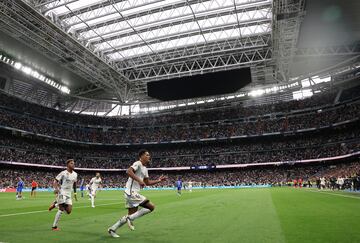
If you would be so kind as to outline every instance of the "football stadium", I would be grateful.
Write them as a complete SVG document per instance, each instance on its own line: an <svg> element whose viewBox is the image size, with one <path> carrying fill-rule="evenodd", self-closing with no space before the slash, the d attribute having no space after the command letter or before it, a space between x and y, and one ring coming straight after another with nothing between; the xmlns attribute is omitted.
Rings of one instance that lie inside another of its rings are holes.
<svg viewBox="0 0 360 243"><path fill-rule="evenodd" d="M347 243L360 243L360 0L0 0L0 243L96 242L213 243Z"/></svg>

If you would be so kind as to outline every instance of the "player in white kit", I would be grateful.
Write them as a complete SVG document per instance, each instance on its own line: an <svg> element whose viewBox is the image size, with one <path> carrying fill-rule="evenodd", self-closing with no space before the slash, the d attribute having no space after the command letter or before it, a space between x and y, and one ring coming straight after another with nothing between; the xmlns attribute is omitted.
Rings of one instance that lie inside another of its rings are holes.
<svg viewBox="0 0 360 243"><path fill-rule="evenodd" d="M326 179L327 178L324 177L320 178L320 187L321 189L325 189L326 183Z"/></svg>
<svg viewBox="0 0 360 243"><path fill-rule="evenodd" d="M151 212L155 209L155 205L151 203L148 199L139 193L141 188L145 186L149 186L154 185L163 181L168 178L164 176L160 176L157 180L150 180L149 178L148 171L146 167L150 161L150 153L146 150L140 150L138 156L139 154L139 160L135 162L128 168L127 173L129 177L126 185L126 189L124 193L125 201L125 205L128 210L128 215L124 216L108 229L108 233L116 239L120 235L116 234L116 230L126 223L127 223L130 229L134 230L135 228L132 222L136 219L145 215ZM143 207L139 210L137 209L139 206Z"/></svg>
<svg viewBox="0 0 360 243"><path fill-rule="evenodd" d="M96 193L99 187L100 189L102 181L102 180L100 176L100 173L96 173L96 177L93 177L89 183L90 192L89 195L91 199L91 202L92 208L95 208L94 202L96 197Z"/></svg>
<svg viewBox="0 0 360 243"><path fill-rule="evenodd" d="M338 186L338 190L342 190L344 185L344 183L345 181L343 177L338 177L337 182Z"/></svg>
<svg viewBox="0 0 360 243"><path fill-rule="evenodd" d="M59 208L58 212L56 214L52 228L55 231L59 230L58 225L61 216L64 211L68 214L70 214L72 210L72 204L71 193L73 189L76 195L76 188L77 174L74 170L75 167L74 160L71 159L66 161L67 169L59 173L56 177L54 181L54 191L57 195L57 199L56 201Z"/></svg>
<svg viewBox="0 0 360 243"><path fill-rule="evenodd" d="M188 185L189 192L192 192L192 182L190 181L189 180Z"/></svg>

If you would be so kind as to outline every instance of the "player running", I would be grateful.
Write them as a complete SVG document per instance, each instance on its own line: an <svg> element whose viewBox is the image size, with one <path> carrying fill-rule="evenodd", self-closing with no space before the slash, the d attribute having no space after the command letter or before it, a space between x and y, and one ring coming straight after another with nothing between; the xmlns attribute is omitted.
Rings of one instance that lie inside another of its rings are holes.
<svg viewBox="0 0 360 243"><path fill-rule="evenodd" d="M155 209L155 205L146 198L139 193L141 188L145 186L151 186L166 180L168 178L165 176L161 176L156 180L150 180L149 178L148 171L146 167L150 161L150 153L146 150L140 150L138 156L139 160L135 162L128 168L127 173L129 177L126 185L126 189L124 193L125 201L126 201L125 205L128 210L128 215L124 216L108 229L108 233L116 239L120 235L116 234L116 230L126 223L127 223L130 229L134 230L135 228L132 222L136 219L145 215L151 212ZM143 207L139 210L137 209L139 206Z"/></svg>
<svg viewBox="0 0 360 243"><path fill-rule="evenodd" d="M189 192L192 192L192 181L190 181L189 180L188 185Z"/></svg>
<svg viewBox="0 0 360 243"><path fill-rule="evenodd" d="M72 210L72 206L71 191L74 190L75 198L76 200L76 189L77 173L74 171L75 165L73 158L66 161L67 169L59 173L56 177L54 181L54 191L57 195L57 199L53 206L54 208L57 201L59 209L55 216L52 228L53 231L59 231L58 224L60 218L64 211L68 214L70 214Z"/></svg>
<svg viewBox="0 0 360 243"><path fill-rule="evenodd" d="M90 192L91 204L92 208L95 208L94 202L96 197L96 193L99 187L100 188L101 188L102 178L101 180L100 173L96 173L96 176L92 178L90 182L89 181Z"/></svg>
<svg viewBox="0 0 360 243"><path fill-rule="evenodd" d="M38 186L38 184L34 179L31 184L32 187L30 196L36 198L36 190Z"/></svg>
<svg viewBox="0 0 360 243"><path fill-rule="evenodd" d="M22 195L22 191L24 187L24 183L20 177L19 178L18 177L19 181L17 185L16 192L16 200L20 200L23 199Z"/></svg>

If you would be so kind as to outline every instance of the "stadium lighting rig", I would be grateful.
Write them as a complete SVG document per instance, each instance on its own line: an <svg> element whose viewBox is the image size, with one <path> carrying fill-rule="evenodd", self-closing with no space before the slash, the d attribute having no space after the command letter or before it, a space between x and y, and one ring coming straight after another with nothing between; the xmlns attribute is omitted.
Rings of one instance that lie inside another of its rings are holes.
<svg viewBox="0 0 360 243"><path fill-rule="evenodd" d="M32 68L27 66L20 62L14 59L3 54L0 54L0 61L13 67L17 70L21 71L27 75L32 77L45 83L53 87L66 94L70 94L70 89L67 87L58 83L55 81L45 76Z"/></svg>

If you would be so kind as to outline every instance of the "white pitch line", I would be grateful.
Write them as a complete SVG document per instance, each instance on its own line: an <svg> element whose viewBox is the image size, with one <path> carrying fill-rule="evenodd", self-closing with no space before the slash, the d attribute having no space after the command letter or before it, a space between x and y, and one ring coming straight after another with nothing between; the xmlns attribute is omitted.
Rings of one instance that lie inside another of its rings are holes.
<svg viewBox="0 0 360 243"><path fill-rule="evenodd" d="M349 198L360 199L360 197L356 196L347 195L335 193L320 191L313 191L309 190L308 192L312 192L316 193L325 194L336 196L344 197Z"/></svg>
<svg viewBox="0 0 360 243"><path fill-rule="evenodd" d="M0 217L5 217L14 216L30 214L46 212L50 212L47 210L40 210L38 211L32 211L28 212L16 213L10 214L0 215ZM100 204L95 206L102 206L111 205L120 204L122 201L116 203ZM80 207L76 207L73 209L84 208L89 208L92 206L78 206Z"/></svg>

